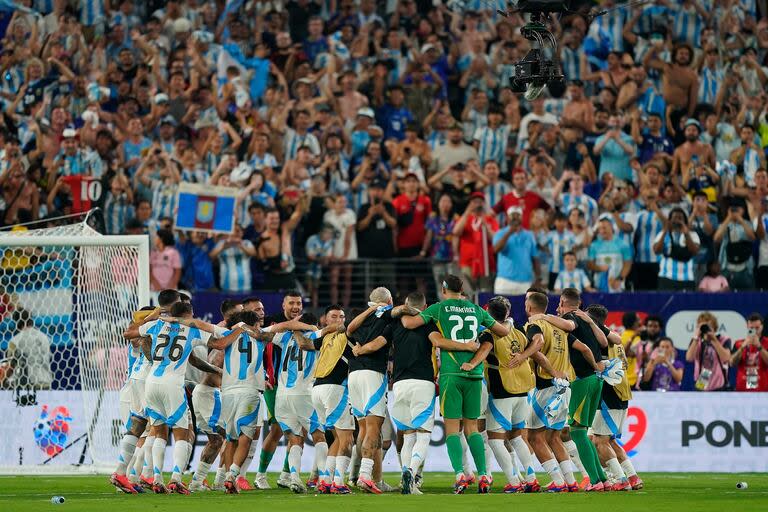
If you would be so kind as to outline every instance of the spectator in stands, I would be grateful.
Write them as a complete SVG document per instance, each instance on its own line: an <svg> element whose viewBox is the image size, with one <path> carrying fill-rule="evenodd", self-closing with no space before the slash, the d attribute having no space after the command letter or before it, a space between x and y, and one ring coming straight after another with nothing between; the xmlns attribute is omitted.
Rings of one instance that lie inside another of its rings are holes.
<svg viewBox="0 0 768 512"><path fill-rule="evenodd" d="M458 242L454 243L455 238L453 232L456 221L456 216L453 212L452 198L447 194L443 193L439 198L437 205L437 211L430 216L426 223L426 234L423 247L419 255L422 258L430 258L432 262L432 270L437 290L441 287L442 279L449 274L458 274L459 257Z"/></svg>
<svg viewBox="0 0 768 512"><path fill-rule="evenodd" d="M732 289L737 290L747 290L754 287L752 265L753 242L757 238L750 222L744 218L745 210L742 202L734 201L729 206L726 216L714 235L714 241L721 244L719 258L724 275L728 280Z"/></svg>
<svg viewBox="0 0 768 512"><path fill-rule="evenodd" d="M531 232L524 228L522 224L523 218L522 208L513 206L507 210L507 226L498 231L493 237L494 250L497 255L497 274L494 284L494 293L502 295L523 295L531 287L539 274L538 250L536 242Z"/></svg>
<svg viewBox="0 0 768 512"><path fill-rule="evenodd" d="M726 292L730 290L730 286L727 279L721 274L721 269L719 261L713 261L708 264L706 273L700 281L698 288L699 291L707 293L711 293Z"/></svg>
<svg viewBox="0 0 768 512"><path fill-rule="evenodd" d="M250 258L255 257L257 252L253 244L248 240L243 239L243 231L237 224L231 236L220 235L216 244L209 253L210 259L218 261L219 265L219 278L221 290L233 293L243 293L252 291L252 280Z"/></svg>
<svg viewBox="0 0 768 512"><path fill-rule="evenodd" d="M470 296L475 291L490 289L491 281L496 270L496 260L493 245L493 238L499 227L498 223L494 214L486 209L485 197L482 192L476 191L471 194L469 202L465 210L455 223L453 231L453 236L458 239L459 259L459 267L464 277L465 289Z"/></svg>
<svg viewBox="0 0 768 512"><path fill-rule="evenodd" d="M159 229L154 240L154 247L150 255L150 280L151 290L158 292L165 289L178 289L182 273L182 261L179 252L175 246L175 239L172 231L167 229Z"/></svg>
<svg viewBox="0 0 768 512"><path fill-rule="evenodd" d="M6 355L9 359L12 372L11 387L21 389L50 389L53 379L51 368L51 341L46 334L35 327L31 313L23 309L17 309L12 316L17 332L9 341Z"/></svg>
<svg viewBox="0 0 768 512"><path fill-rule="evenodd" d="M700 242L700 248L693 261L695 265L694 271L696 281L700 280L709 263L717 259L716 257L713 236L719 225L719 223L716 215L710 211L710 206L708 197L706 193L702 191L698 191L693 194L693 207L692 212L689 218L689 228L695 231L699 238Z"/></svg>
<svg viewBox="0 0 768 512"><path fill-rule="evenodd" d="M756 237L759 241L758 260L756 270L756 288L763 290L768 289L768 213L766 210L766 204L768 201L765 194L759 193L756 198L756 205L752 207L755 209L755 221L754 219ZM756 182L764 181L768 188L768 172L761 171L756 174Z"/></svg>
<svg viewBox="0 0 768 512"><path fill-rule="evenodd" d="M418 176L413 173L408 173L403 180L403 192L392 201L397 217L397 223L399 228L397 232L397 253L399 258L406 258L418 255L421 251L426 231L425 226L432 209L432 203L428 196L420 192Z"/></svg>
<svg viewBox="0 0 768 512"><path fill-rule="evenodd" d="M665 337L660 340L657 348L652 352L650 358L645 366L643 374L643 381L649 384L648 389L654 391L680 391L684 372L684 363L677 358L677 352L673 344L671 339Z"/></svg>
<svg viewBox="0 0 768 512"><path fill-rule="evenodd" d="M457 164L465 164L470 160L479 160L477 152L474 147L464 143L462 125L456 121L449 126L447 134L447 141L433 150L434 156L432 163L432 170L440 170L452 168Z"/></svg>
<svg viewBox="0 0 768 512"><path fill-rule="evenodd" d="M748 333L746 338L736 341L730 361L731 366L736 368L736 391L750 391L763 392L768 391L768 337L763 335L764 329L763 317L758 313L752 313L747 320L747 327Z"/></svg>
<svg viewBox="0 0 768 512"><path fill-rule="evenodd" d="M521 209L522 221L521 227L527 230L530 226L530 220L531 216L535 210L540 209L549 210L550 206L537 194L527 189L528 177L526 171L521 168L515 168L512 172L512 180L513 190L502 197L500 201L493 206L493 210L498 214L504 213L508 216L508 209L514 207Z"/></svg>
<svg viewBox="0 0 768 512"><path fill-rule="evenodd" d="M309 262L306 273L307 280L306 284L308 293L311 299L312 307L319 307L319 288L322 275L323 266L327 266L330 262L332 257L335 243L336 228L329 224L323 224L321 230L307 239L306 248L306 255Z"/></svg>
<svg viewBox="0 0 768 512"><path fill-rule="evenodd" d="M729 388L728 373L728 367L730 360L731 339L725 336L721 336L718 332L719 325L716 317L712 313L704 312L698 316L693 338L690 343L686 353L686 361L694 363L694 372L695 388L700 391L709 391L724 390Z"/></svg>
<svg viewBox="0 0 768 512"><path fill-rule="evenodd" d="M602 219L598 225L598 237L590 244L588 256L588 268L595 273L595 287L598 291L615 293L625 290L625 281L631 270L632 266L631 250L625 242L614 235L613 224L607 219Z"/></svg>
<svg viewBox="0 0 768 512"><path fill-rule="evenodd" d="M621 115L617 114L613 114L609 118L608 124L609 130L595 140L594 153L600 156L599 176L602 178L606 173L610 173L617 179L628 181L633 181L633 178L630 165L630 158L636 150L632 137L624 132L622 130L624 122Z"/></svg>
<svg viewBox="0 0 768 512"><path fill-rule="evenodd" d="M213 265L209 254L215 244L213 240L204 233L200 231L193 231L187 235L183 235L178 249L184 264L182 278L184 288L191 291L198 291L215 289L216 285L214 276Z"/></svg>
<svg viewBox="0 0 768 512"><path fill-rule="evenodd" d="M573 251L564 252L563 259L563 267L557 275L553 285L550 287L555 293L559 293L566 288L574 288L581 292L585 291L590 292L596 291L592 286L590 279L586 274L583 269L577 267L577 256Z"/></svg>
<svg viewBox="0 0 768 512"><path fill-rule="evenodd" d="M357 240L355 228L357 224L357 217L353 210L347 207L347 201L344 195L340 194L333 198L333 207L324 214L324 223L328 224L336 230L331 258L332 264L330 270L330 302L334 304L339 303L340 279L343 283L342 287L341 300L342 305L349 305L351 296L352 263L358 258Z"/></svg>
<svg viewBox="0 0 768 512"><path fill-rule="evenodd" d="M394 257L395 253L394 240L394 231L397 225L397 220L395 210L391 202L386 199L385 192L388 183L380 178L375 178L368 187L369 202L361 206L358 213L357 232L357 245L360 258L388 259Z"/></svg>
<svg viewBox="0 0 768 512"><path fill-rule="evenodd" d="M700 241L697 233L690 230L686 213L681 208L675 208L670 212L668 221L665 226L663 231L659 234L654 242L654 252L660 255L659 282L660 289L667 290L694 291L695 287L694 265L693 260L700 247Z"/></svg>

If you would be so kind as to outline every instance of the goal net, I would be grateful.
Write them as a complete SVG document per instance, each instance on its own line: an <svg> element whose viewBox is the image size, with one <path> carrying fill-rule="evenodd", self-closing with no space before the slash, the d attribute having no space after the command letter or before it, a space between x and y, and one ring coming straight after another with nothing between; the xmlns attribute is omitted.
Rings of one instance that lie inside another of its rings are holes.
<svg viewBox="0 0 768 512"><path fill-rule="evenodd" d="M101 471L115 462L122 430L118 394L125 378L128 355L122 333L130 321L132 312L149 302L149 239L145 236L103 236L84 223L54 228L0 233L0 440L0 472L71 472L74 466Z"/></svg>

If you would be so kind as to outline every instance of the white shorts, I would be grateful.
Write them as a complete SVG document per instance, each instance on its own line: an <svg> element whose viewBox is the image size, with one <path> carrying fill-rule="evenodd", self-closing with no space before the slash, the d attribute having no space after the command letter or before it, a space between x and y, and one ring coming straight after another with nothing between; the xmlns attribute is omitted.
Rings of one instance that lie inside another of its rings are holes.
<svg viewBox="0 0 768 512"><path fill-rule="evenodd" d="M490 432L508 432L517 429L524 429L530 415L531 409L528 396L521 396L523 397L493 398L489 399L486 415L486 430Z"/></svg>
<svg viewBox="0 0 768 512"><path fill-rule="evenodd" d="M603 403L596 413L592 427L592 431L595 435L604 436L609 436L612 438L620 439L627 413L627 409L608 409Z"/></svg>
<svg viewBox="0 0 768 512"><path fill-rule="evenodd" d="M197 384L192 393L192 404L196 420L196 425L198 430L206 434L216 434L219 429L223 428L224 423L222 415L222 402L221 391L217 388L212 387L202 384Z"/></svg>
<svg viewBox="0 0 768 512"><path fill-rule="evenodd" d="M130 430L133 416L140 419L146 419L145 406L146 408L145 393L145 380L128 379L119 392L120 408L120 417L125 426L126 430Z"/></svg>
<svg viewBox="0 0 768 512"><path fill-rule="evenodd" d="M222 393L222 414L224 426L228 440L234 440L238 439L240 435L245 435L253 440L256 434L256 430L263 424L261 401L261 393L257 392L237 391L235 390Z"/></svg>
<svg viewBox="0 0 768 512"><path fill-rule="evenodd" d="M322 427L323 430L328 429L354 430L354 421L350 411L348 396L348 390L346 385L326 384L321 384L312 388L312 404L317 417L318 424Z"/></svg>
<svg viewBox="0 0 768 512"><path fill-rule="evenodd" d="M146 414L152 425L164 424L171 428L189 428L190 420L190 415L185 392L183 387L179 385L171 385L154 382L146 382L145 387L146 409Z"/></svg>
<svg viewBox="0 0 768 512"><path fill-rule="evenodd" d="M435 392L435 386L433 382L419 379L406 379L394 383L393 389L394 399L392 410L392 418L398 430L412 430L419 429L431 432L434 426Z"/></svg>
<svg viewBox="0 0 768 512"><path fill-rule="evenodd" d="M481 396L481 403L480 401L481 409L481 413L477 420L487 420L487 413L489 397L486 380L483 377L482 381Z"/></svg>
<svg viewBox="0 0 768 512"><path fill-rule="evenodd" d="M396 441L396 432L390 414L389 408L385 409L385 415L383 423L382 421L381 433L382 441L384 442L388 440L392 441Z"/></svg>
<svg viewBox="0 0 768 512"><path fill-rule="evenodd" d="M283 432L289 432L298 436L302 436L304 431L308 433L312 433L310 422L314 412L312 404L312 395L299 395L285 394L281 393L281 388L278 388L275 403L275 417Z"/></svg>
<svg viewBox="0 0 768 512"><path fill-rule="evenodd" d="M546 407L556 394L556 387L552 386L541 390L537 390L529 395L529 402L531 406L531 410L527 424L527 428L532 429L545 428L553 430L562 430L566 425L568 413L568 406L571 394L571 390L569 386L565 391L562 404L553 416L547 415L544 411Z"/></svg>
<svg viewBox="0 0 768 512"><path fill-rule="evenodd" d="M358 370L350 373L348 378L349 400L353 415L358 418L373 416L385 417L387 408L387 380L385 374L370 370Z"/></svg>

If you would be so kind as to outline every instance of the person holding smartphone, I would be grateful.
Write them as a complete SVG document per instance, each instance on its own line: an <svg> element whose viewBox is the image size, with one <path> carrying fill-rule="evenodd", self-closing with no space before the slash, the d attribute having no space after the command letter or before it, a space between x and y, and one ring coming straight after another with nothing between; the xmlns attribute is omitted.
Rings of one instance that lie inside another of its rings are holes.
<svg viewBox="0 0 768 512"><path fill-rule="evenodd" d="M660 340L658 348L653 351L650 358L645 367L643 375L643 381L650 384L649 389L657 391L680 391L684 370L684 363L676 358L676 350L670 338L665 337Z"/></svg>
<svg viewBox="0 0 768 512"><path fill-rule="evenodd" d="M768 337L764 336L764 323L762 315L758 313L752 313L747 320L748 333L745 339L739 340L734 344L734 351L729 363L736 368L736 391L747 391L751 392L762 391L768 391Z"/></svg>

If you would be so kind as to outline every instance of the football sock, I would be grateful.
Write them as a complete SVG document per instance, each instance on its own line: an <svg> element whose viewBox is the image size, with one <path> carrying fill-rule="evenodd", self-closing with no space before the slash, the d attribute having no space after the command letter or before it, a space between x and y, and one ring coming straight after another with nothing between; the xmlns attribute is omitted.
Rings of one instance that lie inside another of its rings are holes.
<svg viewBox="0 0 768 512"><path fill-rule="evenodd" d="M366 480L371 480L372 478L373 467L374 463L373 459L367 458L362 458L359 473L359 478L362 478Z"/></svg>
<svg viewBox="0 0 768 512"><path fill-rule="evenodd" d="M488 436L487 431L483 430L480 434L483 440L484 451L484 455L486 463L486 467L489 476L491 474L490 463L492 459L492 453L490 447L488 443Z"/></svg>
<svg viewBox="0 0 768 512"><path fill-rule="evenodd" d="M468 436L467 442L478 472L478 477L487 474L485 452L485 444L482 435L478 432L474 432Z"/></svg>
<svg viewBox="0 0 768 512"><path fill-rule="evenodd" d="M226 476L226 469L222 466L224 465L220 465L217 469L217 470L214 481L214 487L218 487L222 486Z"/></svg>
<svg viewBox="0 0 768 512"><path fill-rule="evenodd" d="M620 465L627 477L637 476L637 473L630 459L628 457L627 459L623 461Z"/></svg>
<svg viewBox="0 0 768 512"><path fill-rule="evenodd" d="M287 451L284 460L282 471L288 473L290 472L289 457L290 451Z"/></svg>
<svg viewBox="0 0 768 512"><path fill-rule="evenodd" d="M227 474L227 478L232 478L230 479L235 480L240 476L241 472L241 467L233 463L232 465L231 463L229 470Z"/></svg>
<svg viewBox="0 0 768 512"><path fill-rule="evenodd" d="M528 446L522 436L519 436L512 439L511 442L515 452L525 472L525 477L527 482L531 483L536 480L536 475L532 465L531 455Z"/></svg>
<svg viewBox="0 0 768 512"><path fill-rule="evenodd" d="M619 481L623 480L627 478L621 466L618 461L618 459L614 457L614 458L610 459L605 463L614 478Z"/></svg>
<svg viewBox="0 0 768 512"><path fill-rule="evenodd" d="M201 460L198 463L197 468L193 476L193 481L202 482L207 476L210 470L211 463L207 463Z"/></svg>
<svg viewBox="0 0 768 512"><path fill-rule="evenodd" d="M146 479L150 479L153 475L153 448L154 442L156 438L153 436L148 436L144 444L144 464L142 468L142 474Z"/></svg>
<svg viewBox="0 0 768 512"><path fill-rule="evenodd" d="M320 476L322 480L329 484L332 483L334 478L337 458L336 456L328 456L326 459L326 463L324 475Z"/></svg>
<svg viewBox="0 0 768 512"><path fill-rule="evenodd" d="M121 440L116 473L119 475L125 475L127 467L133 457L138 439L135 435L127 434Z"/></svg>
<svg viewBox="0 0 768 512"><path fill-rule="evenodd" d="M566 485L572 485L576 483L576 480L573 474L572 469L572 465L570 460L566 460L559 463L560 468Z"/></svg>
<svg viewBox="0 0 768 512"><path fill-rule="evenodd" d="M422 467L426 458L431 439L431 433L427 432L418 432L414 435L416 436L416 441L411 454L411 469L416 475Z"/></svg>
<svg viewBox="0 0 768 512"><path fill-rule="evenodd" d="M153 444L152 451L154 481L154 483L163 483L162 469L163 469L165 453L167 444L167 440L160 438L156 438Z"/></svg>
<svg viewBox="0 0 768 512"><path fill-rule="evenodd" d="M463 474L464 470L462 462L463 454L462 442L463 436L459 433L448 434L446 438L446 445L449 457L454 473L457 475Z"/></svg>
<svg viewBox="0 0 768 512"><path fill-rule="evenodd" d="M137 448L132 459L132 465L129 472L130 474L129 480L134 483L138 482L139 476L142 470L144 463L144 452L145 446Z"/></svg>
<svg viewBox="0 0 768 512"><path fill-rule="evenodd" d="M598 472L597 467L601 467L598 461L596 465L596 452L593 445L588 438L586 430L582 428L576 429L572 427L571 432L572 438L577 447L579 455L592 484L596 484L602 481Z"/></svg>
<svg viewBox="0 0 768 512"><path fill-rule="evenodd" d="M289 470L292 478L300 478L301 467L302 447L298 445L291 446L286 459Z"/></svg>
<svg viewBox="0 0 768 512"><path fill-rule="evenodd" d="M553 483L558 486L563 486L565 483L563 476L558 463L554 457L542 463L542 466L546 472L550 475Z"/></svg>
<svg viewBox="0 0 768 512"><path fill-rule="evenodd" d="M520 482L516 471L513 466L511 456L506 447L503 439L489 439L489 444L490 448L493 453L496 460L504 473L508 483L519 485Z"/></svg>
<svg viewBox="0 0 768 512"><path fill-rule="evenodd" d="M459 433L462 450L462 463L463 473L468 477L473 474L472 469L469 462L469 448L466 436L463 432Z"/></svg>
<svg viewBox="0 0 768 512"><path fill-rule="evenodd" d="M186 467L190 451L190 442L183 440L175 441L173 452L173 461L174 465L172 474L171 481L177 482L181 481L181 472L183 472Z"/></svg>
<svg viewBox="0 0 768 512"><path fill-rule="evenodd" d="M343 485L347 469L350 463L350 457L344 456L336 456L336 468L333 476L333 480L336 485Z"/></svg>
<svg viewBox="0 0 768 512"><path fill-rule="evenodd" d="M248 454L245 460L241 466L241 475L247 479L247 473L251 463L255 455L255 452L257 448L257 443L255 439L251 443Z"/></svg>
<svg viewBox="0 0 768 512"><path fill-rule="evenodd" d="M260 454L259 461L258 473L262 474L266 473L269 465L275 453L262 449Z"/></svg>
<svg viewBox="0 0 768 512"><path fill-rule="evenodd" d="M563 443L570 456L573 462L582 476L587 476L587 473L579 455L577 447L574 441L572 439Z"/></svg>
<svg viewBox="0 0 768 512"><path fill-rule="evenodd" d="M323 479L325 475L326 468L328 455L328 446L326 442L320 442L315 444L315 452L314 463L316 467L317 473L319 479Z"/></svg>
<svg viewBox="0 0 768 512"><path fill-rule="evenodd" d="M403 445L400 452L401 458L401 466L403 469L407 468L411 468L411 462L413 450L414 446L416 442L416 433L412 432L404 435L403 440Z"/></svg>

